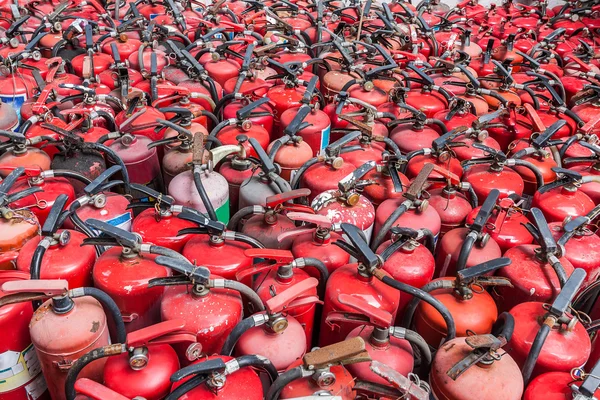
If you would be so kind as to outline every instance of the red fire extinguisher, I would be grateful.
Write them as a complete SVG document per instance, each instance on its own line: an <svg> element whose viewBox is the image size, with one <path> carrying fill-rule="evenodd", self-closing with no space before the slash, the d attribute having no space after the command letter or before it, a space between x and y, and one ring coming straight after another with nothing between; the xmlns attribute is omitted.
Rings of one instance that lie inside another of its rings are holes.
<svg viewBox="0 0 600 400"><path fill-rule="evenodd" d="M423 229L415 230L410 228L394 227L391 230L391 240L384 242L376 249L376 253L381 256L383 263L382 269L388 273L393 279L418 288L422 288L431 281L434 275L435 267L434 251L435 239L432 233L427 229ZM407 294L401 296L398 311L398 315L402 315L406 306L414 296ZM418 241L425 241L424 246Z"/></svg>
<svg viewBox="0 0 600 400"><path fill-rule="evenodd" d="M524 302L529 301L547 302L552 300L574 269L570 262L564 256L564 249L560 248L554 239L541 210L532 207L530 217L535 223L525 225L539 245L520 245L512 248L505 252L504 256L513 260L510 266L499 271L498 275L508 278L514 287L500 287L495 292L495 297L498 308L504 311Z"/></svg>
<svg viewBox="0 0 600 400"><path fill-rule="evenodd" d="M238 232L226 230L224 224L218 221L213 221L196 212L188 209L178 215L179 219L191 222L193 227L184 229L178 232L178 236L193 235L182 250L182 255L195 265L201 265L209 269L211 273L227 279L235 280L236 273L252 264L252 258L246 255L245 251L251 248L264 248L263 244L251 237Z"/></svg>
<svg viewBox="0 0 600 400"><path fill-rule="evenodd" d="M250 304L249 309L253 312L264 311L264 305L256 293L250 288L238 282L217 277L211 277L210 272L207 268L195 266L187 261L163 256L157 256L155 262L181 274L173 277L151 279L148 287L163 286L172 286L165 289L161 302L161 317L163 321L182 319L186 321L186 330L196 333L197 341L202 347L202 354L210 354L219 353L227 337L238 323L242 320L243 305L240 296L237 292L241 293ZM177 352L182 365L187 365L186 349L176 344L174 347ZM197 310L193 313L187 313L191 309ZM215 309L221 310L216 314Z"/></svg>
<svg viewBox="0 0 600 400"><path fill-rule="evenodd" d="M425 148L431 148L432 142L442 134L448 133L448 129L443 122L435 118L429 118L420 110L406 104L399 103L399 107L408 111L413 115L409 118L405 119L398 119L387 124L388 128L393 128L390 132L389 136L398 146L403 153L408 153Z"/></svg>
<svg viewBox="0 0 600 400"><path fill-rule="evenodd" d="M29 333L52 399L66 400L64 391L67 375L74 362L92 349L108 345L110 341L123 343L126 339L125 328L118 308L110 296L96 288L84 287L68 290L67 280L18 280L4 283L1 288L4 295L0 300L0 307L20 302L52 298L35 311L29 327ZM89 365L80 375L100 382L104 365L103 360ZM106 313L103 308L111 315L115 328L109 336Z"/></svg>
<svg viewBox="0 0 600 400"><path fill-rule="evenodd" d="M265 303L274 296L280 294L296 284L310 278L310 276L306 270L312 269L316 273L319 284L318 290L311 290L310 295L316 295L317 299L323 297L329 274L327 268L319 259L309 257L295 258L289 250L255 249L250 249L245 251L246 256L264 261L256 263L251 267L240 271L236 274L236 279L243 283L252 280L249 284ZM315 304L301 304L288 314L300 324L306 336L306 349L311 349L316 308ZM288 368L286 366L278 369ZM271 358L277 364L276 360Z"/></svg>
<svg viewBox="0 0 600 400"><path fill-rule="evenodd" d="M187 400L231 399L260 400L264 399L261 379L254 369L257 368L265 371L273 383L277 378L277 371L271 362L265 357L254 355L243 356L236 358L220 355L213 355L180 370L171 376L171 381L174 382L169 398Z"/></svg>
<svg viewBox="0 0 600 400"><path fill-rule="evenodd" d="M0 175L4 177L8 176L8 171L3 171L2 167L6 166L15 167L22 167L27 168L33 165L38 167L42 170L46 170L50 169L52 159L44 151L32 146L45 140L44 137L39 136L27 139L19 133L4 131L0 131L0 137L10 139L4 145L5 152L0 157Z"/></svg>
<svg viewBox="0 0 600 400"><path fill-rule="evenodd" d="M81 244L86 236L79 232L65 229L58 231L65 218L63 211L68 199L66 195L60 194L55 201L42 228L42 237L31 240L22 248L17 259L17 269L30 273L32 279L53 279L62 278L68 281L71 286L76 287L92 286L91 272L96 259L96 255L94 249L80 249Z"/></svg>
<svg viewBox="0 0 600 400"><path fill-rule="evenodd" d="M231 219L228 225L228 229L237 231L237 227L243 219L249 217L244 223L241 232L256 239L268 248L275 249L289 249L292 241L291 238L282 241L278 241L278 237L282 233L296 228L294 221L290 220L284 213L291 211L314 213L314 211L311 207L298 204L292 204L287 202L295 199L310 196L310 190L306 189L298 189L268 197L265 202L265 206L257 206L251 205L239 210Z"/></svg>
<svg viewBox="0 0 600 400"><path fill-rule="evenodd" d="M343 400L350 400L356 397L354 390L355 383L353 378L344 366L350 364L371 361L364 341L360 336L326 346L308 353L300 360L295 363L285 372L279 375L270 387L265 399L269 400L286 399L291 399L304 396L310 396L321 393L338 396Z"/></svg>
<svg viewBox="0 0 600 400"><path fill-rule="evenodd" d="M600 395L598 375L600 372L600 363L596 363L589 373L585 373L580 367L569 372L549 372L539 375L530 381L523 396L523 400L537 400L551 396L560 399L561 397L585 400L592 400Z"/></svg>
<svg viewBox="0 0 600 400"><path fill-rule="evenodd" d="M305 226L295 229L283 232L277 238L280 243L292 237L292 245L290 250L295 258L312 258L319 259L326 267L330 274L337 269L349 263L349 254L332 243L343 238L337 231L339 231L339 226L332 223L330 218L324 215L312 214L301 212L289 212L285 215L291 220L317 226L313 228ZM310 276L319 277L318 271L310 267L305 270Z"/></svg>
<svg viewBox="0 0 600 400"><path fill-rule="evenodd" d="M376 166L376 168L367 174L364 178L376 183L364 187L363 192L364 196L370 200L376 208L387 199L396 199L401 197L403 192L410 184L408 178L400 172L403 165L406 161L405 157L401 155L397 155L384 151L382 154L382 163Z"/></svg>
<svg viewBox="0 0 600 400"><path fill-rule="evenodd" d="M430 376L431 392L437 398L443 398L461 400L466 400L472 398L474 390L479 390L482 396L489 399L520 400L523 393L524 384L519 367L508 351L500 352L501 348L507 349L507 342L512 338L515 322L510 314L502 313L501 318L503 326L500 332L456 338L443 344L436 354L433 361Z"/></svg>
<svg viewBox="0 0 600 400"><path fill-rule="evenodd" d="M177 343L189 343L187 353L190 357L190 361L194 361L200 354L199 347L195 341L197 336L185 330L185 320L174 320L159 323L128 333L126 343L115 343L93 350L79 358L69 370L65 384L65 391L67 400L76 400L76 383L79 373L88 365L102 358L107 358L103 372L103 381L106 387L128 398L142 397L148 400L161 400L167 396L171 388L170 378L180 367L177 355L170 344Z"/></svg>
<svg viewBox="0 0 600 400"><path fill-rule="evenodd" d="M427 374L431 361L431 352L425 340L416 332L403 328L393 326L393 320L390 313L373 307L365 299L346 294L339 294L339 301L355 310L351 313L330 314L326 320L331 326L339 321L359 324L356 328L349 333L347 340L358 336L364 339L367 352L372 360L384 363L402 375L406 376L413 371L414 359L412 345L419 349L421 359L420 372ZM377 383L384 385L390 385L386 380L378 376L369 369L370 364L366 362L350 364L347 368L352 375L359 380Z"/></svg>
<svg viewBox="0 0 600 400"><path fill-rule="evenodd" d="M306 277L306 279L298 281L284 289L280 286L276 296L270 296L265 303L266 313L255 314L239 323L228 337L221 351L223 355L230 355L235 347L235 355L247 355L256 354L270 360L278 371L285 371L295 362L303 357L307 350L306 334L300 322L293 315L283 312L288 310L292 311L300 307L304 308L309 307L314 309L314 304L320 301L318 296L314 295L316 287L319 283L316 278Z"/></svg>
<svg viewBox="0 0 600 400"><path fill-rule="evenodd" d="M525 302L514 307L510 311L515 319L515 328L514 333L508 345L512 356L521 367L524 381L527 384L531 378L543 373L557 371L569 372L573 369L584 364L590 355L591 345L589 337L585 329L577 317L569 313L571 301L580 287L585 277L585 271L577 268L566 282L552 304L548 306L540 302ZM570 351L565 352L565 345Z"/></svg>

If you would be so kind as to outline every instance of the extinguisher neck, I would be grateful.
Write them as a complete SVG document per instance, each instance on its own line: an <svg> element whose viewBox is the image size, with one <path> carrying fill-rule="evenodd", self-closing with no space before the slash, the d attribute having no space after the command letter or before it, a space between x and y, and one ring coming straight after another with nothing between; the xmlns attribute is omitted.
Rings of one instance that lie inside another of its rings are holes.
<svg viewBox="0 0 600 400"><path fill-rule="evenodd" d="M375 326L368 341L375 347L380 348L385 348L389 347L389 340L390 332L389 327L381 327Z"/></svg>
<svg viewBox="0 0 600 400"><path fill-rule="evenodd" d="M55 313L60 315L65 314L69 312L73 309L74 305L74 301L66 294L65 295L53 297L52 300L52 308Z"/></svg>

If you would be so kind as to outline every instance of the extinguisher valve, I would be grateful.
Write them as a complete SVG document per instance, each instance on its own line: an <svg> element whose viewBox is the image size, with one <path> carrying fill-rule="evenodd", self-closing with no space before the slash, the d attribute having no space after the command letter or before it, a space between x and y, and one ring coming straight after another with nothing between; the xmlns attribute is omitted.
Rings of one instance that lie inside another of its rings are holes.
<svg viewBox="0 0 600 400"><path fill-rule="evenodd" d="M477 265L457 272L457 277L454 283L455 291L461 298L467 300L473 297L473 291L479 292L483 288L489 286L495 286L514 287L508 278L491 276L484 276L511 264L511 259L504 257L482 263Z"/></svg>
<svg viewBox="0 0 600 400"><path fill-rule="evenodd" d="M473 349L473 351L447 371L447 374L451 379L456 380L465 372L470 368L476 364L489 365L501 358L496 352L507 343L507 339L502 336L497 337L491 334L485 334L483 335L476 335L465 338L465 342Z"/></svg>

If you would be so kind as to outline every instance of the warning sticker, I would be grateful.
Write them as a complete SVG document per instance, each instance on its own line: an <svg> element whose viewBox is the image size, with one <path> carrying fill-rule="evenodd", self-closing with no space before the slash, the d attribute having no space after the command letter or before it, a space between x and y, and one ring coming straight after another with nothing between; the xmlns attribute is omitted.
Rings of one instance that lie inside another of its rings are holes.
<svg viewBox="0 0 600 400"><path fill-rule="evenodd" d="M46 384L41 373L41 367L34 349L33 345L29 345L26 349L21 352L13 351L7 351L0 354L0 393L11 391L24 385L36 376L36 379L29 384L31 388L28 393L30 399L34 400L41 396L46 389Z"/></svg>

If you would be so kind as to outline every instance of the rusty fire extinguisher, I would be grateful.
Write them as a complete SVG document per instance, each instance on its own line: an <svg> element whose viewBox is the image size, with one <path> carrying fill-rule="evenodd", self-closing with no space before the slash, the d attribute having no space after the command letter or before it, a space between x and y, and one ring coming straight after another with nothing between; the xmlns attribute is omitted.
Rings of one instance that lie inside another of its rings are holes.
<svg viewBox="0 0 600 400"><path fill-rule="evenodd" d="M0 175L5 178L10 172L2 170L2 166L19 167L27 168L32 166L36 166L43 170L49 170L51 165L51 159L46 152L33 146L46 140L47 138L40 136L33 137L28 139L20 133L4 131L0 131L0 136L9 140L1 145L4 152L0 158Z"/></svg>
<svg viewBox="0 0 600 400"><path fill-rule="evenodd" d="M103 372L103 381L106 387L128 398L139 396L149 400L161 400L167 396L171 388L170 378L180 367L177 355L170 344L177 343L188 343L188 350L189 360L194 361L200 354L199 347L196 341L196 336L185 329L185 320L173 320L155 324L129 333L125 343L115 343L95 349L79 358L69 370L65 384L65 391L67 400L75 400L76 396L75 383L80 372L88 365L102 358L107 358Z"/></svg>
<svg viewBox="0 0 600 400"><path fill-rule="evenodd" d="M49 394L52 399L66 400L64 389L68 371L77 359L92 349L109 345L109 332L107 324L107 317L103 308L110 314L115 327L110 336L110 341L123 343L126 339L125 328L118 308L110 296L98 289L89 287L82 287L69 290L67 280L22 280L6 282L2 285L2 291L5 295L0 300L0 307L21 302L51 298L35 311L29 327L30 336L41 366L42 372L48 385ZM102 380L103 360L88 366L80 376L98 380Z"/></svg>

